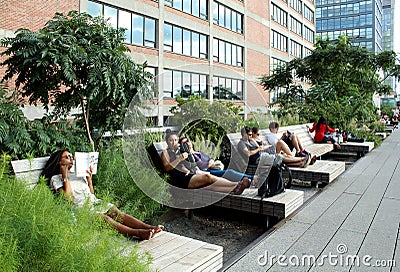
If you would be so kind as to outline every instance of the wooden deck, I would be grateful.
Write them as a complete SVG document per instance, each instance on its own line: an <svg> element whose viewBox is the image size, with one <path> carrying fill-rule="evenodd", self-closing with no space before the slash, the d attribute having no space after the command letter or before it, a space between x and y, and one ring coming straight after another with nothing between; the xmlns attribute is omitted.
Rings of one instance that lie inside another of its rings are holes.
<svg viewBox="0 0 400 272"><path fill-rule="evenodd" d="M169 272L204 271L216 271L222 267L223 263L223 248L220 246L203 242L198 240L163 231L158 234L153 239L139 242L139 250L142 252L149 252L153 258L153 262L150 266L153 271Z"/></svg>
<svg viewBox="0 0 400 272"><path fill-rule="evenodd" d="M314 186L320 183L326 184L331 182L341 175L345 170L345 162L333 161L329 161L317 160L314 165L310 165L305 168L291 168L292 174L293 179L298 179L302 181L306 181L311 183L311 186ZM287 173L284 172L284 177L287 177Z"/></svg>
<svg viewBox="0 0 400 272"><path fill-rule="evenodd" d="M373 150L360 159L333 183L325 187L319 194L288 221L280 223L269 233L239 255L227 262L221 271L315 271L335 272L342 271L400 271L400 133L396 129L382 144L379 148ZM293 262L290 264L288 260L301 260L305 256L309 256L310 263ZM280 259L285 266L279 265L277 257L271 261L267 258L273 256L285 256L286 260ZM330 263L328 256L337 255L336 261L344 260L342 263ZM354 257L360 262L346 262Z"/></svg>
<svg viewBox="0 0 400 272"><path fill-rule="evenodd" d="M337 151L342 152L346 152L353 153L357 153L359 157L361 157L365 155L367 153L371 151L374 147L374 142L365 142L361 143L353 142L346 142L340 144L341 148L342 149Z"/></svg>
<svg viewBox="0 0 400 272"><path fill-rule="evenodd" d="M228 208L253 213L259 213L263 215L275 217L279 219L282 219L287 217L300 207L303 203L304 199L304 191L286 189L285 192L272 197L262 199L262 207L260 207L261 203L261 198L257 194L257 188L249 188L244 191L242 195L229 195L213 205Z"/></svg>

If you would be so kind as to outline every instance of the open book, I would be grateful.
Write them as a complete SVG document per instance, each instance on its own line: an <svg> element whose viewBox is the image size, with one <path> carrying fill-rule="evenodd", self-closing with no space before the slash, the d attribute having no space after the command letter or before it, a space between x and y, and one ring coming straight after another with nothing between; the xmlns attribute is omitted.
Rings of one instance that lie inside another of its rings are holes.
<svg viewBox="0 0 400 272"><path fill-rule="evenodd" d="M81 177L88 176L88 172L90 168L91 165L92 167L92 174L96 174L97 172L98 158L99 153L97 152L75 152L75 174L76 176Z"/></svg>

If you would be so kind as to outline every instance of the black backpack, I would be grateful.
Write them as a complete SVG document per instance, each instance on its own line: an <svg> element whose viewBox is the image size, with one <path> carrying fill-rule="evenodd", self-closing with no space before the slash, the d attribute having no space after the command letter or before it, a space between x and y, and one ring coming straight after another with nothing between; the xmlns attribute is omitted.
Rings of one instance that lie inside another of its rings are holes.
<svg viewBox="0 0 400 272"><path fill-rule="evenodd" d="M258 195L262 198L267 197L271 197L285 191L285 188L290 188L292 181L292 175L290 170L287 165L282 162L278 162L273 164L267 177L260 186L258 190ZM287 171L289 176L287 183L284 182L283 175L283 171Z"/></svg>

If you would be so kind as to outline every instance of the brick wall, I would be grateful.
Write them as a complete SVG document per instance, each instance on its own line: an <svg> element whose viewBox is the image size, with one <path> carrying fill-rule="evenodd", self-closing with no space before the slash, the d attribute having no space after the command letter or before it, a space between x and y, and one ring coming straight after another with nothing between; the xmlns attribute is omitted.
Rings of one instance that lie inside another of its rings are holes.
<svg viewBox="0 0 400 272"><path fill-rule="evenodd" d="M14 0L12 1L0 1L0 28L3 29L16 31L19 28L27 28L33 31L36 31L43 27L46 22L52 18L56 12L66 13L71 10L79 10L79 0L44 0L28 1Z"/></svg>

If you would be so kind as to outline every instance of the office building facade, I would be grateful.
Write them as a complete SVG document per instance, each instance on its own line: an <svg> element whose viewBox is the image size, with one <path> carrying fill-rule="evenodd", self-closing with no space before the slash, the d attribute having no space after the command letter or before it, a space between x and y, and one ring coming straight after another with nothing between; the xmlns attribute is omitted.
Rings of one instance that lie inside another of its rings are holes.
<svg viewBox="0 0 400 272"><path fill-rule="evenodd" d="M333 40L337 39L342 34L346 34L352 39L353 45L358 45L366 48L373 52L382 52L382 4L381 0L316 0L316 24L317 34L322 36L322 38Z"/></svg>
<svg viewBox="0 0 400 272"><path fill-rule="evenodd" d="M146 70L156 75L156 87L152 109L146 113L156 126L165 125L170 115L169 108L176 104L175 97L179 95L185 98L191 95L199 95L210 101L229 101L243 107L244 117L255 111L266 111L268 106L277 96L264 91L259 83L259 77L270 72L277 65L297 57L303 57L310 53L313 48L315 36L315 4L310 0L271 0L267 1L243 0L140 0L130 1L126 0L92 1L82 0L42 1L1 1L0 6L0 38L13 35L14 31L22 27L37 31L57 12L67 13L70 9L86 12L94 16L102 15L116 28L121 27L127 29L125 42L131 51L130 55L136 63L148 62ZM0 72L1 77L4 73L4 66Z"/></svg>

